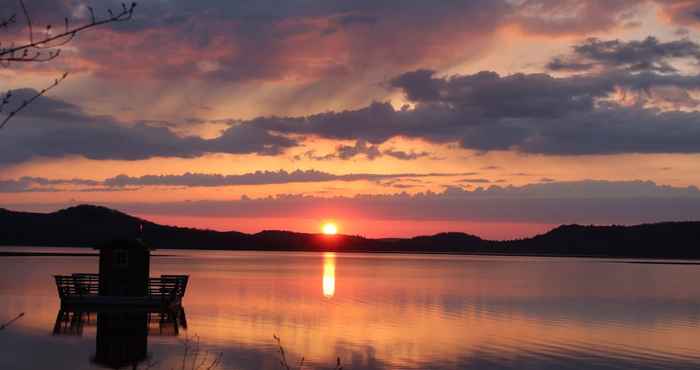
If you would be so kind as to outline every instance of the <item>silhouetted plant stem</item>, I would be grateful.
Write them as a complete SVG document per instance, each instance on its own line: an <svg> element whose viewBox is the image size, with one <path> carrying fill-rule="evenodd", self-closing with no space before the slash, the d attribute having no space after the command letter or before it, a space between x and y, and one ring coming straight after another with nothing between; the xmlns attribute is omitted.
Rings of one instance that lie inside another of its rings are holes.
<svg viewBox="0 0 700 370"><path fill-rule="evenodd" d="M0 330L4 330L5 329L21 318L26 314L24 313L20 313L19 315L5 323L1 325L0 326Z"/></svg>
<svg viewBox="0 0 700 370"><path fill-rule="evenodd" d="M291 370L294 368L289 365L287 358L285 349L281 343L281 339L275 334L273 334L273 338L277 344L278 348L279 357L279 361L280 365L283 370ZM336 365L334 370L343 370L343 366L342 366L340 357L337 357ZM305 363L305 359L303 356L300 360L298 365L295 369L302 370Z"/></svg>

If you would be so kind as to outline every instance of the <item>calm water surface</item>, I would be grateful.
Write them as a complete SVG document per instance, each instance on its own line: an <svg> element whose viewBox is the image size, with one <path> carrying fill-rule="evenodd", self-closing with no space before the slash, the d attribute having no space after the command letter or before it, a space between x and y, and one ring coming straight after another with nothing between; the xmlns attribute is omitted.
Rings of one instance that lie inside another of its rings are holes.
<svg viewBox="0 0 700 370"><path fill-rule="evenodd" d="M279 335L292 360L305 356L307 369L334 368L336 356L350 369L700 369L700 265L622 263L618 261L589 259L296 253L160 251L156 253L176 255L153 258L152 274L190 274L191 280L184 303L188 328L177 335L149 335L148 352L159 369L172 369L179 362L184 337L198 337L204 350L223 353L223 369L279 369L273 334ZM93 321L87 322L79 333L71 335L52 335L60 304L50 275L77 272L96 272L96 257L0 257L0 322L5 322L23 311L27 315L0 333L0 369L98 369L91 361L96 351L96 328Z"/></svg>

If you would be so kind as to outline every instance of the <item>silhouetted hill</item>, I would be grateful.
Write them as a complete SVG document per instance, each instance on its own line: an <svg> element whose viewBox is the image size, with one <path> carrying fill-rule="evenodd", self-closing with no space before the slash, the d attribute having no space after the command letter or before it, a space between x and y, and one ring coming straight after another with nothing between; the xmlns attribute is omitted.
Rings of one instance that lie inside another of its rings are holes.
<svg viewBox="0 0 700 370"><path fill-rule="evenodd" d="M254 234L235 232L224 232L160 225L104 207L82 205L47 214L11 211L0 208L0 245L59 246L91 247L116 238L140 237L147 243L157 248L312 251L329 250L378 252L413 252L536 255L700 259L700 222L684 222L662 223L631 226L594 226L564 225L532 238L510 241L488 241L472 235L461 233L447 233L409 238L370 239L357 236L338 235L332 237L316 234L299 233L284 231L265 231Z"/></svg>
<svg viewBox="0 0 700 370"><path fill-rule="evenodd" d="M91 247L106 241L119 238L143 237L146 241L158 246L167 244L170 248L202 248L207 245L222 246L232 244L239 245L249 238L248 234L236 232L218 232L160 225L104 207L82 205L46 214L0 210L0 244L5 245L75 246L82 247ZM139 231L143 226L143 234Z"/></svg>
<svg viewBox="0 0 700 370"><path fill-rule="evenodd" d="M523 240L503 243L511 253L528 253L532 251L539 254L583 255L600 256L652 258L700 258L700 222L666 222L661 223L627 226L594 226L564 225L556 228L547 233Z"/></svg>

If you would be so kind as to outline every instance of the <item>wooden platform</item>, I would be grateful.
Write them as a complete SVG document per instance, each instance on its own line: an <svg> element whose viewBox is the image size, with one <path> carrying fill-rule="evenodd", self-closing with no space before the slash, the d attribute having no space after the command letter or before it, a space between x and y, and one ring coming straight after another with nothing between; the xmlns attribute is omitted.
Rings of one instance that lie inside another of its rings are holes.
<svg viewBox="0 0 700 370"><path fill-rule="evenodd" d="M62 308L81 306L116 306L132 308L140 307L149 308L165 308L180 305L185 293L189 277L185 275L165 275L148 279L147 296L108 296L100 294L99 274L77 273L71 275L60 275L54 276Z"/></svg>

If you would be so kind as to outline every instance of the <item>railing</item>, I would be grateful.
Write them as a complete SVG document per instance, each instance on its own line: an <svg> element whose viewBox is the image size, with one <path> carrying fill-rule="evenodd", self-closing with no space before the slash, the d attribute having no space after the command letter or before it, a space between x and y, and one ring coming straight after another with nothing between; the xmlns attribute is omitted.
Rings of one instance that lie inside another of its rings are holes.
<svg viewBox="0 0 700 370"><path fill-rule="evenodd" d="M61 275L54 276L60 298L70 297L94 296L99 295L99 274L94 274L77 273L67 276L59 276Z"/></svg>
<svg viewBox="0 0 700 370"><path fill-rule="evenodd" d="M161 275L161 278L149 278L148 291L149 296L160 296L181 299L184 295L187 287L188 279L188 275Z"/></svg>
<svg viewBox="0 0 700 370"><path fill-rule="evenodd" d="M99 274L81 273L76 273L71 275L60 275L54 276L60 299L69 298L99 296L100 289ZM184 296L188 282L188 275L161 275L161 277L148 278L148 298L180 299Z"/></svg>

